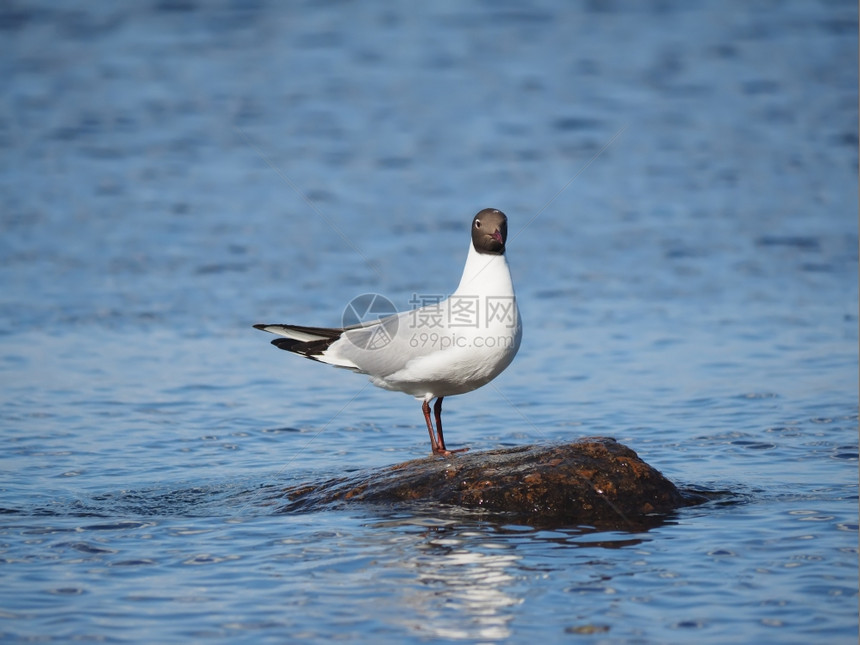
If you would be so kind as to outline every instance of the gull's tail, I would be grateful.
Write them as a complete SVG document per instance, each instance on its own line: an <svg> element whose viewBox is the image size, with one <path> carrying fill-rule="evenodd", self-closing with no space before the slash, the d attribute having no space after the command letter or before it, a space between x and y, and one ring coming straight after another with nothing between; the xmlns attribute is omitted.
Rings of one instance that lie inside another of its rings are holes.
<svg viewBox="0 0 860 645"><path fill-rule="evenodd" d="M254 324L255 328L283 337L271 341L276 347L308 358L340 367L357 370L357 366L347 359L335 356L328 352L329 348L341 338L345 329L335 328L325 328L280 324Z"/></svg>

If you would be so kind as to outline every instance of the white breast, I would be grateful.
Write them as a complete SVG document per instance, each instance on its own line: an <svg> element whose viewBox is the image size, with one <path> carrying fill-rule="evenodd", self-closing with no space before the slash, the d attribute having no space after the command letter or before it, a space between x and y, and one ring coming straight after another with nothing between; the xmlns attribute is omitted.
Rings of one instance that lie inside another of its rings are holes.
<svg viewBox="0 0 860 645"><path fill-rule="evenodd" d="M389 343L375 349L363 349L358 337L363 331L349 332L329 349L330 357L348 361L370 376L373 384L387 389L401 391L423 399L465 393L482 386L500 374L511 362L519 349L522 329L509 269L505 256L478 254L471 245L460 283L456 291L446 300L399 314L396 332Z"/></svg>

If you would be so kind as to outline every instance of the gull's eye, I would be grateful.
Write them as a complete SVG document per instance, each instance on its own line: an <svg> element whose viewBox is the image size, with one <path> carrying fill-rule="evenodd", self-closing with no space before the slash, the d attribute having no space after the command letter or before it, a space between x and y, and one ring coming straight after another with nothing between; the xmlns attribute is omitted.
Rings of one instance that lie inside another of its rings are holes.
<svg viewBox="0 0 860 645"><path fill-rule="evenodd" d="M475 227L477 228L481 228L481 224L480 220L476 220L475 223Z"/></svg>

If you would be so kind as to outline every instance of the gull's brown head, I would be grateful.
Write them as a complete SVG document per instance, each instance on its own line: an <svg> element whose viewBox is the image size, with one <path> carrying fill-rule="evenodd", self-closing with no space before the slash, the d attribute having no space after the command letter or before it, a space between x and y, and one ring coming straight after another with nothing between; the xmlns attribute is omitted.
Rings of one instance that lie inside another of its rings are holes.
<svg viewBox="0 0 860 645"><path fill-rule="evenodd" d="M473 246L478 253L496 255L504 254L507 235L507 216L498 209L486 208L476 214L473 220L471 232Z"/></svg>

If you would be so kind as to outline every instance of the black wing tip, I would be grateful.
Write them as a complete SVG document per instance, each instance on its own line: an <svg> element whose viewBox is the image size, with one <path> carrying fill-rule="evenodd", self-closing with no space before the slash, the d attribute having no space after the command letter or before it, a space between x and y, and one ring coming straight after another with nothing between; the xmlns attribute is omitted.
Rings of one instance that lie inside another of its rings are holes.
<svg viewBox="0 0 860 645"><path fill-rule="evenodd" d="M269 342L273 345L280 349L294 353L316 360L315 355L326 348L325 341L313 341L309 342L301 341L290 338L278 337ZM321 347L321 342L325 346Z"/></svg>
<svg viewBox="0 0 860 645"><path fill-rule="evenodd" d="M278 337L269 342L273 345L280 349L301 355L314 360L319 360L319 358L332 343L335 339L323 339L311 341L302 341L290 338Z"/></svg>
<svg viewBox="0 0 860 645"><path fill-rule="evenodd" d="M254 323L253 328L258 329L264 331L266 331L266 327L271 326L267 324L255 324Z"/></svg>

